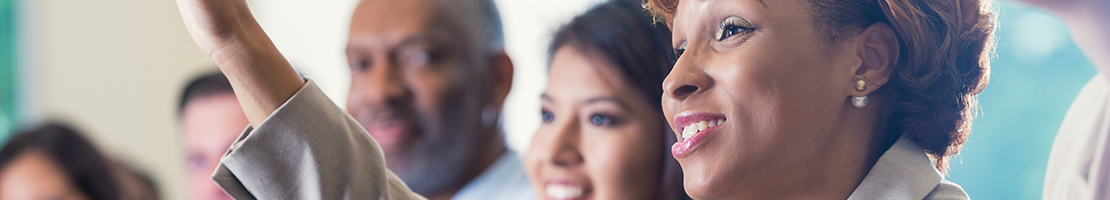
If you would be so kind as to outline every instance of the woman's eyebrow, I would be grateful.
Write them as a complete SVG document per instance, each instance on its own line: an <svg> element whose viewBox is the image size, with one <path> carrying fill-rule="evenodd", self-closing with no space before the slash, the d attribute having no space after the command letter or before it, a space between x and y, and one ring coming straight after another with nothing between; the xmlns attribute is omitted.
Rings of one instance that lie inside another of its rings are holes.
<svg viewBox="0 0 1110 200"><path fill-rule="evenodd" d="M546 101L554 103L556 101L548 95L549 94L543 93L540 97L541 101Z"/></svg>
<svg viewBox="0 0 1110 200"><path fill-rule="evenodd" d="M584 104L588 105L591 104L595 104L606 103L606 102L615 104L625 110L628 110L628 106L618 99L610 96L602 96L600 97L595 97L587 99Z"/></svg>

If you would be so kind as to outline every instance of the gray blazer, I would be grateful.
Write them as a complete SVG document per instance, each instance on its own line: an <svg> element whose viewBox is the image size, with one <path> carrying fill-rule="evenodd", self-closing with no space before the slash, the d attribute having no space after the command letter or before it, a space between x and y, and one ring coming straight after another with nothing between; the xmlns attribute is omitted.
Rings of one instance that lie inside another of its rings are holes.
<svg viewBox="0 0 1110 200"><path fill-rule="evenodd" d="M395 175L386 168L383 155L377 143L369 137L365 130L345 112L328 99L312 80L308 79L306 84L291 98L255 129L247 128L232 145L222 159L211 178L227 193L237 199L426 199L412 191Z"/></svg>
<svg viewBox="0 0 1110 200"><path fill-rule="evenodd" d="M970 199L964 190L959 186L944 179L943 175L936 169L921 147L903 135L895 144L882 155L853 193L849 196L848 200L881 199Z"/></svg>
<svg viewBox="0 0 1110 200"><path fill-rule="evenodd" d="M292 97L256 128L247 128L232 145L222 159L212 178L225 192L238 199L426 199L412 191L395 175L385 167L383 154L376 143L359 124L327 98L311 79L307 79L307 83ZM849 199L969 199L967 195L959 186L945 180L942 174L934 168L931 162L920 147L903 136L884 153Z"/></svg>

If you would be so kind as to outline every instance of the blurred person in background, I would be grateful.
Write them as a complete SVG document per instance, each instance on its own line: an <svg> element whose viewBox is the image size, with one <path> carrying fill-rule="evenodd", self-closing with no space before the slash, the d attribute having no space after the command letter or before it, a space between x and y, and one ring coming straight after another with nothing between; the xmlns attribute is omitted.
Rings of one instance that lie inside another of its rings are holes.
<svg viewBox="0 0 1110 200"><path fill-rule="evenodd" d="M1110 83L1107 78L1110 74L1110 1L1102 0L1022 0L1020 1L1042 7L1058 15L1068 26L1075 41L1099 73L1086 84L1073 102L1066 115L1055 138L1049 158L1045 176L1042 198L1047 199L1110 199L1110 120L1110 92Z"/></svg>
<svg viewBox="0 0 1110 200"><path fill-rule="evenodd" d="M952 155L958 153L970 132L977 96L987 85L994 28L997 22L989 0L739 0L704 1L698 0L649 0L646 5L671 27L676 63L664 82L662 106L667 119L679 138L671 150L682 167L686 193L697 199L970 199L959 185L946 180L944 172Z"/></svg>
<svg viewBox="0 0 1110 200"><path fill-rule="evenodd" d="M114 200L123 198L117 175L113 171L112 163L90 142L73 129L61 124L49 124L36 128L18 133L7 142L0 151L0 199L11 200L32 200L47 199L70 200Z"/></svg>
<svg viewBox="0 0 1110 200"><path fill-rule="evenodd" d="M217 64L229 79L251 126L232 145L212 178L235 198L283 199L314 198L334 199L423 198L408 189L433 199L525 199L534 198L520 159L508 150L498 124L501 108L511 87L513 66L505 52L499 15L491 0L421 0L401 1L369 0L359 1L352 18L347 51L352 77L351 89L345 113L324 95L312 80L300 77L277 50L253 17L244 0L177 0L179 9L193 39Z"/></svg>
<svg viewBox="0 0 1110 200"><path fill-rule="evenodd" d="M147 173L117 159L113 159L113 172L116 176L119 183L119 188L121 192L121 200L156 200L161 199L161 194L158 189L158 185L151 176Z"/></svg>
<svg viewBox="0 0 1110 200"><path fill-rule="evenodd" d="M178 107L179 119L187 155L186 159L189 181L189 193L192 199L232 199L210 179L221 158L235 139L249 123L235 96L230 83L224 75L218 71L198 76L188 83L181 95Z"/></svg>
<svg viewBox="0 0 1110 200"><path fill-rule="evenodd" d="M600 5L575 18L556 32L549 50L548 84L541 98L543 122L533 137L525 158L525 164L534 188L542 199L650 199L665 200L688 199L682 189L681 170L669 151L676 138L667 125L660 106L662 94L660 86L673 65L669 42L670 36L665 24L656 24L650 14L644 11L637 0L613 0Z"/></svg>

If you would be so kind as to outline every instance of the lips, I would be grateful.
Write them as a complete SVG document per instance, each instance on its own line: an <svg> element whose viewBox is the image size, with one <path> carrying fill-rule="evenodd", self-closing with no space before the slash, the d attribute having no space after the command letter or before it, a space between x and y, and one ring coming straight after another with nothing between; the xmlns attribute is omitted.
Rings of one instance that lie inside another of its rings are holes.
<svg viewBox="0 0 1110 200"><path fill-rule="evenodd" d="M364 127L371 136L384 148L391 148L410 139L416 135L417 130L412 122L405 120L387 119L382 120L369 123L363 123Z"/></svg>
<svg viewBox="0 0 1110 200"><path fill-rule="evenodd" d="M681 134L678 142L673 145L671 150L674 157L679 158L683 157L694 151L703 140L707 137L718 127L724 124L726 119L723 115L714 113L687 111L679 114L674 117L674 126L681 127L679 131Z"/></svg>
<svg viewBox="0 0 1110 200"><path fill-rule="evenodd" d="M585 199L585 197L588 192L588 187L584 186L584 185L566 181L550 181L545 184L544 190L544 194L546 199L553 200L580 200Z"/></svg>

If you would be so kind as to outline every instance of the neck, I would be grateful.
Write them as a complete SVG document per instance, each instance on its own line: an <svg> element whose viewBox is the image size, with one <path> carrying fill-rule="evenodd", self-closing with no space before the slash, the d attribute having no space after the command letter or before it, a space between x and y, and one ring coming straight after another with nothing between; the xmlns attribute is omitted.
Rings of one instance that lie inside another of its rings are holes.
<svg viewBox="0 0 1110 200"><path fill-rule="evenodd" d="M487 143L481 145L482 149L477 157L475 157L474 166L466 174L464 180L468 180L457 186L439 193L425 196L430 200L448 200L457 194L460 190L479 176L493 165L500 157L500 156L508 151L504 138L500 133L498 128L494 127L488 135L492 135L493 139L489 139Z"/></svg>

